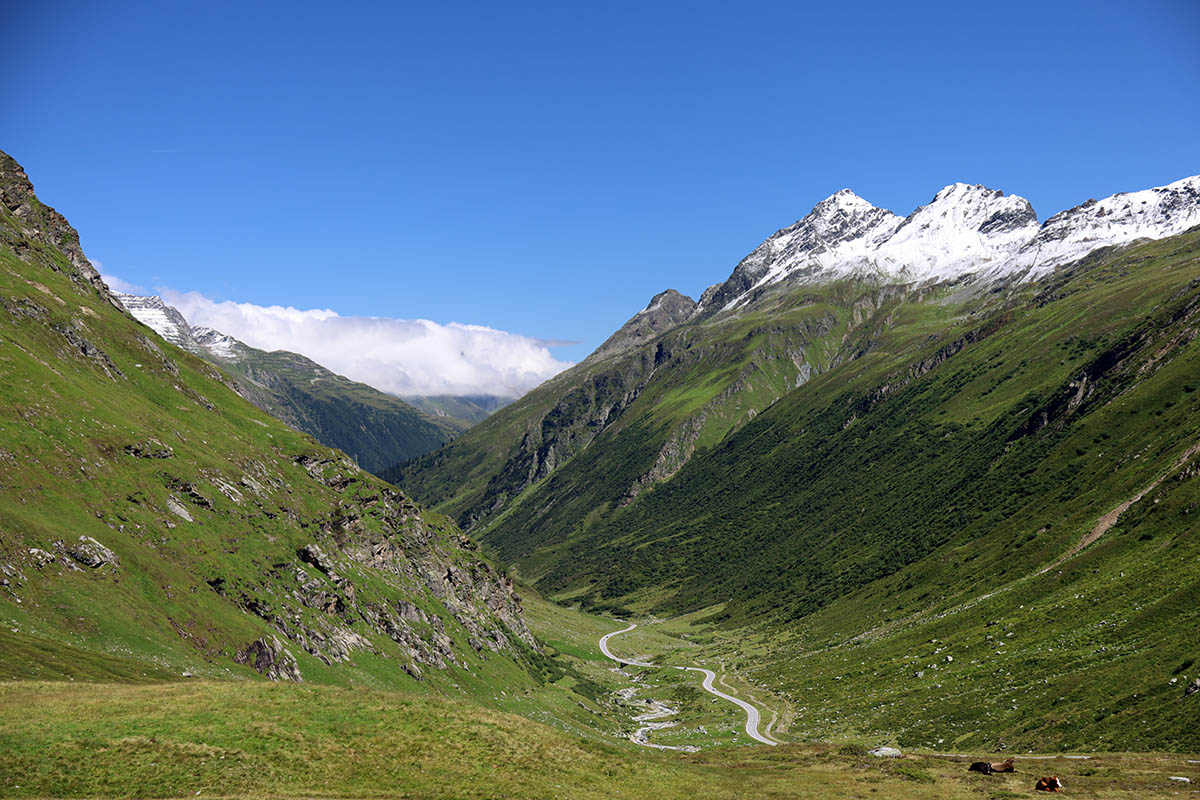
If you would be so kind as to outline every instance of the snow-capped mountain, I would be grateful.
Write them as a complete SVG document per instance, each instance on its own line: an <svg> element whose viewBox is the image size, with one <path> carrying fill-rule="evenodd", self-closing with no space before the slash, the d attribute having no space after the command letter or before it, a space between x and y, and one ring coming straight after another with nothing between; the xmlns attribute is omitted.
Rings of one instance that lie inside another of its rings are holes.
<svg viewBox="0 0 1200 800"><path fill-rule="evenodd" d="M844 273L868 262L870 254L892 235L905 221L888 211L874 206L848 189L843 189L816 205L809 214L789 227L779 230L740 262L727 281L709 288L700 299L697 310L715 310L734 305L761 287L788 278L800 281L821 279Z"/></svg>
<svg viewBox="0 0 1200 800"><path fill-rule="evenodd" d="M727 281L707 289L697 305L697 315L738 307L772 284L822 282L847 277L873 277L919 284L968 277L1034 279L1097 248L1174 235L1200 223L1200 175L1154 189L1118 194L1056 214L1041 225L1027 199L977 185L955 183L940 190L929 204L920 207L903 219L844 189L817 204L806 217L772 235L739 263Z"/></svg>
<svg viewBox="0 0 1200 800"><path fill-rule="evenodd" d="M166 340L201 357L228 360L238 358L238 348L246 348L239 340L207 327L192 327L177 309L167 304L159 296L142 296L113 292L113 294L134 318L151 328Z"/></svg>
<svg viewBox="0 0 1200 800"><path fill-rule="evenodd" d="M244 348L245 344L234 338L209 327L200 326L191 328L191 332L194 340L200 347L219 359L233 359L238 357L238 348Z"/></svg>
<svg viewBox="0 0 1200 800"><path fill-rule="evenodd" d="M1138 239L1156 239L1182 232L1200 223L1200 176L1194 176L1163 186L1141 191L1116 194L1099 201L1092 200L1052 216L1043 224L1035 237L1023 246L1013 259L1005 265L1009 273L1027 270L1026 276L1031 279L1047 274L1055 267L1078 259L1099 247L1126 244Z"/></svg>
<svg viewBox="0 0 1200 800"><path fill-rule="evenodd" d="M942 189L929 204L918 208L869 256L877 270L885 275L919 282L950 279L975 271L985 264L1007 260L1038 232L1037 216L1027 199L981 186L956 183Z"/></svg>

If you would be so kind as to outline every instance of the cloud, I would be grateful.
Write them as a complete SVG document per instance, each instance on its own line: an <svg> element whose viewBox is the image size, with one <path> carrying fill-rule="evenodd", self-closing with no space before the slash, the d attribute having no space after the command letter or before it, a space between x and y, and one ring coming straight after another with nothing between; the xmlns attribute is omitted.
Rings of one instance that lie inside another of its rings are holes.
<svg viewBox="0 0 1200 800"><path fill-rule="evenodd" d="M148 293L148 290L141 286L127 282L117 276L103 273L103 265L100 261L93 259L88 260L96 270L101 273L101 277L104 282L111 290L122 293L144 295Z"/></svg>
<svg viewBox="0 0 1200 800"><path fill-rule="evenodd" d="M300 353L338 373L390 393L402 395L452 394L488 394L518 396L573 364L553 358L545 342L479 325L369 317L344 317L329 309L301 309L213 300L197 292L182 293L164 288L160 293L166 302L176 307L193 326L208 326L262 350L285 350Z"/></svg>

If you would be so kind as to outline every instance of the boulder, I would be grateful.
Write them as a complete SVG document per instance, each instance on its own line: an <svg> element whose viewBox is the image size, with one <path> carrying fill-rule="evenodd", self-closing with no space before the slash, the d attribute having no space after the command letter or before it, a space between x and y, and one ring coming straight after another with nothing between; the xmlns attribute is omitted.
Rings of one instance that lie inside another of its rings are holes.
<svg viewBox="0 0 1200 800"><path fill-rule="evenodd" d="M870 755L882 758L901 758L903 754L899 749L887 746L881 746L868 751Z"/></svg>
<svg viewBox="0 0 1200 800"><path fill-rule="evenodd" d="M74 560L84 565L95 569L107 564L117 566L119 562L115 554L92 537L81 536L78 543L67 551Z"/></svg>
<svg viewBox="0 0 1200 800"><path fill-rule="evenodd" d="M188 522L194 521L188 510L182 504L174 495L168 495L166 503L168 510L172 513Z"/></svg>
<svg viewBox="0 0 1200 800"><path fill-rule="evenodd" d="M1186 697L1200 691L1200 676L1186 686L1184 692L1184 696Z"/></svg>

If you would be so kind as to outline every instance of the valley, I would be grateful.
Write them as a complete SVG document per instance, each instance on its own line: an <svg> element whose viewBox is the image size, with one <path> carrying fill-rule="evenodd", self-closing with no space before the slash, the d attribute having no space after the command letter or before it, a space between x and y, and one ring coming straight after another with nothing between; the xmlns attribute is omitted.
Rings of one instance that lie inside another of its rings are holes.
<svg viewBox="0 0 1200 800"><path fill-rule="evenodd" d="M19 163L0 153L0 796L696 797L879 796L1022 797L1048 765L1081 797L1173 796L1198 774L1196 624L1200 619L1200 552L1190 514L1200 508L1200 230L1198 178L1082 206L1039 224L1023 199L955 183L904 220L841 191L756 249L698 300L663 291L586 359L511 403L489 396L427 398L424 412L289 352L266 353L177 321L161 336L138 319L171 315L159 299L112 294L83 253L76 230L38 197ZM972 759L1014 756L1018 773L991 777L966 772ZM914 248L925 254L897 272L887 265ZM476 424L453 426L443 416L458 407ZM1100 210L1110 239L1094 247ZM898 759L871 754L880 745L899 747ZM320 438L348 434L339 451Z"/></svg>

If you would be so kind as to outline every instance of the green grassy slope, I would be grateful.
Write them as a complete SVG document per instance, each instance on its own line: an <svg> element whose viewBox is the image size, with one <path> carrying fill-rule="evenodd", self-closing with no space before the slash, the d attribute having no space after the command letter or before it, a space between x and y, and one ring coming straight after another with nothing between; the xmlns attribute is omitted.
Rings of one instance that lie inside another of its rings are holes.
<svg viewBox="0 0 1200 800"><path fill-rule="evenodd" d="M1191 517L1200 502L1196 445L1200 438L1200 233L1091 258L1045 285L1018 288L1010 301L967 317L955 304L899 310L897 320L872 351L788 395L718 447L697 456L673 479L626 508L599 518L583 535L527 558L540 569L543 589L670 611L730 601L719 619L726 625L752 623L765 644L730 649L762 662L760 677L808 705L800 720L815 735L834 735L857 726L933 747L939 740L980 745L1199 748L1195 700L1182 697L1200 614L1200 547ZM1145 491L1096 542L1070 555L1107 515ZM933 341L924 334L930 315L941 315Z"/></svg>
<svg viewBox="0 0 1200 800"><path fill-rule="evenodd" d="M512 402L512 398L489 395L408 395L401 398L408 403L434 417L454 427L461 432L482 421L500 408Z"/></svg>
<svg viewBox="0 0 1200 800"><path fill-rule="evenodd" d="M1167 774L1196 774L1166 756L1111 756L1098 766L1093 762L1023 763L1017 775L987 777L967 773L962 762L919 755L896 761L870 758L857 748L797 747L718 750L684 757L589 742L514 715L484 710L473 704L419 695L335 688L204 683L166 686L0 684L0 797L282 797L523 798L782 798L869 797L892 800L937 796L959 800L1030 795L1040 767L1060 774L1074 796L1089 798L1171 797Z"/></svg>
<svg viewBox="0 0 1200 800"><path fill-rule="evenodd" d="M1059 774L1073 795L1086 798L1169 797L1180 791L1168 775L1200 777L1181 755L1109 754L1084 760L1018 760L1015 774L986 777L965 771L971 756L950 759L919 750L897 760L871 758L861 742L767 747L719 747L692 754L649 751L612 736L580 735L566 719L546 718L528 692L514 694L495 708L426 693L308 685L202 681L164 684L0 682L0 796L393 797L513 798L684 797L795 797L988 798L1029 795L1038 774ZM596 638L614 626L594 617L532 601L531 625L570 661L584 666L597 660ZM701 639L692 622L681 619L642 628L619 647L655 658L706 659L720 646L708 640L698 646L679 639ZM680 706L685 727L700 719L717 735L708 702L690 703L682 686L656 685L647 691ZM670 729L653 735L665 741Z"/></svg>
<svg viewBox="0 0 1200 800"><path fill-rule="evenodd" d="M538 526L544 504L565 496L589 495L571 508L618 507L674 474L698 449L714 445L795 386L847 358L875 334L863 326L867 310L894 308L904 290L845 284L815 287L781 300L779 305L673 329L649 344L608 357L593 357L548 381L440 450L415 459L387 476L423 501L456 518L459 524L480 536L506 515L517 514L507 525L513 530ZM556 480L563 467L592 449L612 454L600 468L603 475L571 480L571 490L544 491L544 480ZM509 556L521 548L508 547L506 535L488 536L488 540ZM539 509L515 510L521 504Z"/></svg>
<svg viewBox="0 0 1200 800"><path fill-rule="evenodd" d="M208 677L302 677L307 681L398 687L439 682L488 693L495 682L535 683L529 667L532 642L509 584L471 549L451 521L423 511L393 488L359 470L348 458L279 423L233 393L228 378L206 362L146 335L146 329L115 307L79 249L77 236L63 218L38 201L19 166L0 153L0 566L0 677L11 678L160 679L185 672Z"/></svg>
<svg viewBox="0 0 1200 800"><path fill-rule="evenodd" d="M216 361L237 380L242 393L259 407L300 430L307 432L323 443L347 453L364 469L378 475L387 468L442 446L468 427L456 421L433 416L400 399L334 373L301 355L284 351L268 352L243 346L237 350L237 359Z"/></svg>
<svg viewBox="0 0 1200 800"><path fill-rule="evenodd" d="M607 575L639 586L678 581L677 606L707 605L733 596L747 613L774 607L796 618L945 546L990 541L989 555L1007 555L1001 568L1011 574L1045 564L1088 532L1102 515L1164 474L1174 476L1159 491L1191 496L1188 465L1176 463L1198 439L1195 329L1200 322L1200 234L1138 248L1082 267L1055 286L1023 288L1012 303L973 317L951 318L952 306L942 306L938 338L911 349L928 327L929 307L902 307L893 326L872 351L792 393L718 447L696 458L672 481L613 515L573 545L549 585L559 588ZM1187 522L1152 515L1143 523L1167 534L1182 532Z"/></svg>
<svg viewBox="0 0 1200 800"><path fill-rule="evenodd" d="M1200 561L1191 517L1200 499L1196 453L1200 414L1200 233L1096 254L1044 281L978 297L948 287L861 305L846 286L828 301L831 316L848 322L804 343L806 360L824 367L751 419L698 442L695 454L672 477L629 498L629 483L652 466L671 434L668 409L688 408L688 394L728 384L721 362L704 362L644 386L626 414L476 529L485 542L546 592L596 605L675 613L723 603L713 635L733 629L724 656L756 665L754 675L804 706L796 722L813 736L839 736L860 728L928 746L955 741L976 745L1200 748L1193 721L1198 694L1184 702L1182 687L1193 675ZM696 351L723 341L713 334L805 312L813 297L782 293L757 313L678 330ZM1107 515L1121 509L1111 530L1072 554ZM478 464L497 465L477 449Z"/></svg>

